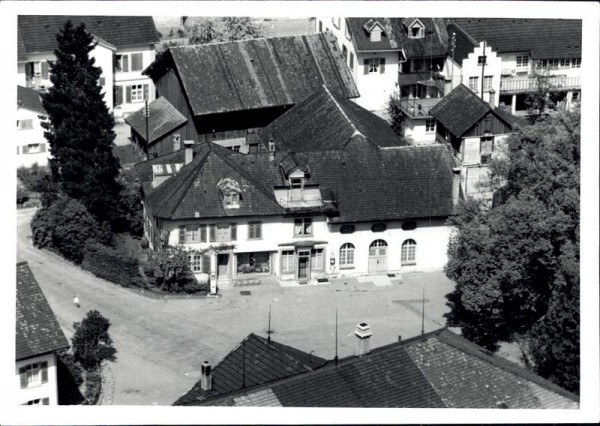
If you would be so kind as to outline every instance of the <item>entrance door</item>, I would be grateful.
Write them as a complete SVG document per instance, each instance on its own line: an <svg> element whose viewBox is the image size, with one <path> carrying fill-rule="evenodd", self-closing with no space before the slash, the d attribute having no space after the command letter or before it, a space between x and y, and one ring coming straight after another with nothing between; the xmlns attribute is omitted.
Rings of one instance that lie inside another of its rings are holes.
<svg viewBox="0 0 600 426"><path fill-rule="evenodd" d="M374 273L387 272L387 243L383 240L376 240L370 245L369 250L369 262L368 273Z"/></svg>
<svg viewBox="0 0 600 426"><path fill-rule="evenodd" d="M300 250L298 253L298 282L301 284L306 284L310 278L310 250Z"/></svg>
<svg viewBox="0 0 600 426"><path fill-rule="evenodd" d="M227 278L229 275L229 254L218 254L217 257L217 267L218 273L217 277L220 278Z"/></svg>

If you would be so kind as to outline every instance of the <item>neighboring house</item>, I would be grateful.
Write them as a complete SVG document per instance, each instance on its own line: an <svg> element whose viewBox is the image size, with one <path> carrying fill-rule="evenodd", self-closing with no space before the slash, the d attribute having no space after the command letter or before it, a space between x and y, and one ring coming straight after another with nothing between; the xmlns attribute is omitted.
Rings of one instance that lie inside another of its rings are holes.
<svg viewBox="0 0 600 426"><path fill-rule="evenodd" d="M515 131L516 126L526 126L526 120L511 115L498 107L494 107L483 100L463 84L460 84L434 107L431 112L437 123L437 141L451 146L455 158L461 165L461 189L466 197L480 197L491 200L492 196L488 178L489 174L489 163L492 157L502 152L507 137Z"/></svg>
<svg viewBox="0 0 600 426"><path fill-rule="evenodd" d="M416 143L430 143L434 141L435 129L429 110L444 94L444 78L448 35L442 19L420 18L335 18L316 18L316 32L330 32L334 34L351 71L361 96L355 100L360 105L372 111L384 111L391 95L400 95L402 102L402 108L407 116L407 124L406 135Z"/></svg>
<svg viewBox="0 0 600 426"><path fill-rule="evenodd" d="M492 85L495 92L497 103L513 114L527 114L526 98L528 94L537 89L538 85L536 74L542 75L546 84L557 94L559 107L569 108L581 98L581 62L582 24L581 20L550 19L511 19L462 18L452 20L447 29L450 35L455 34L456 44L454 54L454 78L469 87L480 88L483 83L484 92ZM488 56L486 71L481 75L483 56ZM477 73L479 67L479 82L474 81ZM486 53L483 52L482 46L486 46Z"/></svg>
<svg viewBox="0 0 600 426"><path fill-rule="evenodd" d="M163 246L180 246L190 250L191 269L198 277L209 273L211 285L225 286L252 273L275 275L278 279L301 283L314 283L330 274L352 275L421 269L442 268L446 261L446 250L451 228L445 221L451 215L459 193L458 176L454 175L452 154L445 146L381 148L362 136L355 138L342 150L303 152L270 151L249 155L241 154L212 143L186 144L184 149L135 165L142 184L145 232L153 249L158 251Z"/></svg>
<svg viewBox="0 0 600 426"><path fill-rule="evenodd" d="M296 350L297 356L284 357L292 348L277 349L277 344L252 335L246 339L219 364L212 370L208 362L203 364L201 380L173 405L301 407L438 408L579 409L579 397L529 371L478 346L445 328L406 340L369 350L368 341L372 334L369 326L363 322L356 328L357 347L355 356L324 362L313 355L311 364L307 363L307 354ZM261 358L264 353L268 354L268 361Z"/></svg>
<svg viewBox="0 0 600 426"><path fill-rule="evenodd" d="M16 309L16 361L14 386L17 403L23 405L58 405L57 359L56 352L65 349L69 349L69 344L55 316L37 282L27 262L21 262L17 264Z"/></svg>
<svg viewBox="0 0 600 426"><path fill-rule="evenodd" d="M160 107L152 107L163 110L177 110L186 120L181 127L166 135L153 129L149 132L160 139L145 143L145 132L136 131L136 137L141 145L147 145L151 155L173 151L182 141L189 140L200 142L211 141L241 152L253 152L258 149L255 132L268 124L323 85L342 97L351 98L359 96L349 71L333 39L325 34L303 36L267 38L201 45L172 47L164 52L143 72L154 80L158 95L165 98Z"/></svg>
<svg viewBox="0 0 600 426"><path fill-rule="evenodd" d="M152 17L136 16L84 16L20 15L18 19L18 84L38 90L46 90L51 84L49 77L49 62L56 60L53 52L57 46L56 35L69 19L76 25L84 21L87 31L92 34L97 45L90 53L102 71L99 83L102 87L108 109L118 117L138 110L145 100L152 101L155 97L154 84L142 72L155 58L155 44L160 41Z"/></svg>
<svg viewBox="0 0 600 426"><path fill-rule="evenodd" d="M17 130L16 134L17 156L17 167L29 167L36 163L40 166L46 166L50 157L49 146L44 136L44 130L41 124L46 115L46 112L42 105L39 94L36 90L17 85Z"/></svg>

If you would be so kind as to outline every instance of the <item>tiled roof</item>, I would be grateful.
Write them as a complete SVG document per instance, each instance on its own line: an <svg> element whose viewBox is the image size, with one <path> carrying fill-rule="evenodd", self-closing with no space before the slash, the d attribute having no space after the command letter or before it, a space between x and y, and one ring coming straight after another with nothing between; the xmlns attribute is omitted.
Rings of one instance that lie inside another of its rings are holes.
<svg viewBox="0 0 600 426"><path fill-rule="evenodd" d="M367 355L340 360L338 365L331 361L311 372L307 372L260 385L252 389L238 390L202 401L187 401L185 405L273 406L296 407L339 407L460 408L547 408L555 409L578 408L578 397L521 367L499 357L493 356L482 348L445 329L441 329L421 336L375 349Z"/></svg>
<svg viewBox="0 0 600 426"><path fill-rule="evenodd" d="M27 53L22 35L20 30L18 27L17 32L17 61L20 62L25 62L27 59Z"/></svg>
<svg viewBox="0 0 600 426"><path fill-rule="evenodd" d="M28 109L42 114L46 114L46 112L42 105L39 93L35 90L30 88L23 87L18 85L17 88L17 106L23 108Z"/></svg>
<svg viewBox="0 0 600 426"><path fill-rule="evenodd" d="M511 129L515 124L524 125L523 121L498 108L494 108L488 103L483 100L463 84L461 84L454 89L431 109L430 113L437 120L456 137L460 137L468 130L486 115L490 112L506 123Z"/></svg>
<svg viewBox="0 0 600 426"><path fill-rule="evenodd" d="M582 31L582 20L552 19L525 19L503 18L461 18L452 20L477 41L485 41L496 51L500 53L517 52L531 52L536 59L569 58L581 57Z"/></svg>
<svg viewBox="0 0 600 426"><path fill-rule="evenodd" d="M55 316L37 282L27 262L21 262L17 264L16 319L16 361L67 348L69 344Z"/></svg>
<svg viewBox="0 0 600 426"><path fill-rule="evenodd" d="M385 147L406 145L404 140L397 136L386 121L349 100L334 94L325 87L322 87L306 99L293 107L266 127L260 130L258 134L266 148L271 138L274 142L277 150L290 150L295 152L333 150L343 149L351 138L361 134L374 144Z"/></svg>
<svg viewBox="0 0 600 426"><path fill-rule="evenodd" d="M325 360L279 343L265 339L252 333L247 337L235 348L213 369L213 389L206 393L201 390L200 381L189 391L176 401L174 405L184 405L191 404L209 397L226 394L245 388L249 388L310 371L325 363ZM253 398L252 402L259 404L264 395L259 398Z"/></svg>
<svg viewBox="0 0 600 426"><path fill-rule="evenodd" d="M159 42L159 37L152 17L148 16L74 16L52 15L19 15L18 20L18 27L27 53L46 52L52 52L57 46L56 35L69 18L75 25L84 22L88 31L118 48L127 46L146 45L152 45Z"/></svg>
<svg viewBox="0 0 600 426"><path fill-rule="evenodd" d="M454 33L455 34L456 40L453 56L454 60L459 64L462 65L464 59L468 57L469 54L473 52L476 47L479 46L479 42L467 33L459 26L455 22L450 22L447 27L447 31L450 39ZM450 47L447 55L451 56ZM493 45L491 49L494 49Z"/></svg>
<svg viewBox="0 0 600 426"><path fill-rule="evenodd" d="M179 75L194 115L201 115L291 105L299 102L324 84L334 92L346 98L354 98L359 96L358 90L333 37L327 33L300 36L256 39L233 42L190 46L171 47L143 72L155 79L173 62Z"/></svg>
<svg viewBox="0 0 600 426"><path fill-rule="evenodd" d="M173 131L184 124L188 121L167 99L162 96L148 104L149 114L148 125L150 144ZM146 119L144 115L144 106L137 111L125 118L125 122L131 126L140 136L144 141L146 136Z"/></svg>
<svg viewBox="0 0 600 426"><path fill-rule="evenodd" d="M407 32L406 26L403 22L405 18L345 18L348 24L352 34L352 40L357 51L397 51L401 49L405 50L407 58L417 58L431 56L442 56L446 55L447 35L445 26L439 19L423 18L418 18L425 25L425 37L420 39L409 38ZM381 41L372 43L363 25L371 20L377 21L383 26L385 30L381 37ZM414 19L408 19L408 22L412 22Z"/></svg>

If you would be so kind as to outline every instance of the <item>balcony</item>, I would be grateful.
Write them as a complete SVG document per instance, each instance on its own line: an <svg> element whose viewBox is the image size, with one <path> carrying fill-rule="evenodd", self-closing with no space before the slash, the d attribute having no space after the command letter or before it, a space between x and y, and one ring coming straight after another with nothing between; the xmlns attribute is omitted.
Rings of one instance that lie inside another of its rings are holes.
<svg viewBox="0 0 600 426"><path fill-rule="evenodd" d="M512 77L508 78L502 78L500 85L500 92L504 94L514 94L534 91L538 89L538 79L531 77L524 78L516 77ZM580 87L580 77L554 76L543 77L550 89L555 91L579 89Z"/></svg>
<svg viewBox="0 0 600 426"><path fill-rule="evenodd" d="M431 116L430 111L437 103L441 101L442 97L436 98L426 98L422 99L412 98L400 98L400 108L408 117L413 118L430 118Z"/></svg>

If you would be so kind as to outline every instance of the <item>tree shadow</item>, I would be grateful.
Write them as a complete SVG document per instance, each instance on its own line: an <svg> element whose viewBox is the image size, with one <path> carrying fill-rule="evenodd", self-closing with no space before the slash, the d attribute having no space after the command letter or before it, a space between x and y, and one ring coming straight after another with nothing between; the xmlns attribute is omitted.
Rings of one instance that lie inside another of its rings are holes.
<svg viewBox="0 0 600 426"><path fill-rule="evenodd" d="M81 393L75 379L67 367L60 358L57 357L57 376L58 398L58 405L81 405L84 401L84 397Z"/></svg>

